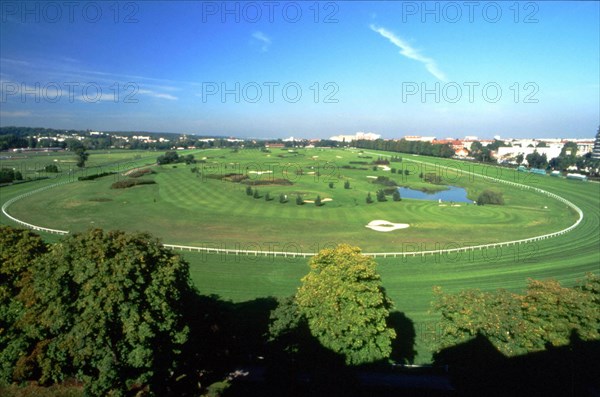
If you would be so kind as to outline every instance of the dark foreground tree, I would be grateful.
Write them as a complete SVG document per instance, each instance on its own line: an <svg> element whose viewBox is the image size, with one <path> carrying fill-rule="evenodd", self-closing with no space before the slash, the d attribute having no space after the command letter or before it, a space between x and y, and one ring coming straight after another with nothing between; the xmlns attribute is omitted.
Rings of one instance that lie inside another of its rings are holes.
<svg viewBox="0 0 600 397"><path fill-rule="evenodd" d="M17 360L25 354L30 341L25 332L16 326L25 308L24 302L18 298L23 287L31 282L31 274L30 270L35 260L46 252L48 248L39 236L29 231L21 229L16 229L6 226L0 226L0 385L13 381L13 376Z"/></svg>
<svg viewBox="0 0 600 397"><path fill-rule="evenodd" d="M556 280L542 281L531 280L524 294L514 294L504 290L485 292L478 290L467 290L454 294L446 294L439 288L434 289L435 298L433 308L441 313L440 329L442 334L435 336L439 350L466 342L479 334L487 338L499 351L508 356L520 355L531 352L544 350L549 346L567 346L574 330L583 341L596 340L600 338L600 312L597 307L600 302L600 279L598 275L589 274L584 281L574 288L562 287Z"/></svg>
<svg viewBox="0 0 600 397"><path fill-rule="evenodd" d="M184 305L182 297L191 290L188 265L182 258L165 248L155 239L146 234L127 234L118 231L106 233L97 229L86 233L69 236L36 262L33 268L34 277L29 291L24 291L29 308L21 324L22 328L39 341L30 353L29 359L41 382L57 382L74 375L84 382L87 394L95 396L123 395L137 388L146 388L151 394L162 395L176 370L176 359L187 338L188 329L183 320Z"/></svg>
<svg viewBox="0 0 600 397"><path fill-rule="evenodd" d="M302 284L296 295L296 301L300 314L306 318L311 333L324 347L344 356L347 364L358 365L388 358L391 353L391 342L396 336L395 331L386 325L392 304L382 288L380 277L376 270L376 263L372 258L362 255L359 248L341 244L337 248L323 250L309 261L310 271L302 280Z"/></svg>

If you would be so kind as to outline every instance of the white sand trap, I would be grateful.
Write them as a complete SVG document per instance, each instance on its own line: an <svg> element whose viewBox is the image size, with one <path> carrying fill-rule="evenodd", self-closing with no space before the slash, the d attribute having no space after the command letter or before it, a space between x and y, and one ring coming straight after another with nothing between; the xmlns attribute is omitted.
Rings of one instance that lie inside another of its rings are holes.
<svg viewBox="0 0 600 397"><path fill-rule="evenodd" d="M367 178L372 179L377 179L377 176L367 176Z"/></svg>
<svg viewBox="0 0 600 397"><path fill-rule="evenodd" d="M453 204L452 207L461 207L461 205L457 204Z"/></svg>
<svg viewBox="0 0 600 397"><path fill-rule="evenodd" d="M444 204L439 204L440 207L445 207L448 205Z"/></svg>
<svg viewBox="0 0 600 397"><path fill-rule="evenodd" d="M384 171L391 171L391 168L387 166L383 165L378 165L378 167L379 167Z"/></svg>
<svg viewBox="0 0 600 397"><path fill-rule="evenodd" d="M411 225L408 224L394 223L388 221L382 220L374 220L369 223L366 227L376 231L383 232L389 232L394 230L407 228Z"/></svg>
<svg viewBox="0 0 600 397"><path fill-rule="evenodd" d="M316 173L314 172L307 172L307 175L313 175Z"/></svg>
<svg viewBox="0 0 600 397"><path fill-rule="evenodd" d="M334 200L331 198L323 198L325 199L321 199L322 204L324 202L329 202ZM313 203L316 201L312 200L304 200L304 203Z"/></svg>
<svg viewBox="0 0 600 397"><path fill-rule="evenodd" d="M248 171L249 174L255 174L259 175L271 173L273 172L269 170L270 171Z"/></svg>
<svg viewBox="0 0 600 397"><path fill-rule="evenodd" d="M336 158L340 159L343 157L341 156L336 156Z"/></svg>

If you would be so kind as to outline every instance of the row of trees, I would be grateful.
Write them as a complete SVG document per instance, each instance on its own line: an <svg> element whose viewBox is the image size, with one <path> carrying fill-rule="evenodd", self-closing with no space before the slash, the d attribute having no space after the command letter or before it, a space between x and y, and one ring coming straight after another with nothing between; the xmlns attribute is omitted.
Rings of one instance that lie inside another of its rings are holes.
<svg viewBox="0 0 600 397"><path fill-rule="evenodd" d="M454 150L450 144L434 144L430 142L414 141L408 141L404 139L398 140L385 140L379 139L377 140L359 140L355 142L355 146L358 148L374 150L382 150L386 151L407 153L439 157L449 158L455 155Z"/></svg>

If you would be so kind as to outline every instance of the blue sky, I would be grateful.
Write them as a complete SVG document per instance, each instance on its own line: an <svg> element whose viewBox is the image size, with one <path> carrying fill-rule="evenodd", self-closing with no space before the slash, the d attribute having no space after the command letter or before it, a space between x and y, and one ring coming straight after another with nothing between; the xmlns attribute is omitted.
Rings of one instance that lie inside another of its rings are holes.
<svg viewBox="0 0 600 397"><path fill-rule="evenodd" d="M254 137L322 137L366 131L392 138L408 135L426 135L440 138L473 135L484 137L594 137L600 121L600 2L268 2L161 2L157 1L111 2L1 2L0 55L0 124L100 130L157 131Z"/></svg>

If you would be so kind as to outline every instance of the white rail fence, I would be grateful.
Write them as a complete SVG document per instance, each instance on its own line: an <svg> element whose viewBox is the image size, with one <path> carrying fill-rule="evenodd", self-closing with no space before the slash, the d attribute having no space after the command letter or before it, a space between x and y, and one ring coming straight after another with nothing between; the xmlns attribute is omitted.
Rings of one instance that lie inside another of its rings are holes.
<svg viewBox="0 0 600 397"><path fill-rule="evenodd" d="M467 252L492 248L497 248L529 243L547 239L565 234L577 227L583 219L584 215L580 208L565 198L539 188L529 186L488 176L456 169L449 167L445 167L446 169L492 180L523 189L533 190L564 203L576 211L579 217L573 225L559 231L529 238L495 243L436 250L389 252L382 252L364 253L364 255L383 258L410 257ZM294 252L228 249L222 248L190 246L171 244L162 244L169 249L184 251L242 256L258 256L294 258L300 257L305 258L317 255L313 252ZM73 182L74 181L65 181L37 189L12 198L5 203L1 209L5 216L18 224L34 230L62 235L68 235L70 231L47 228L35 225L19 220L8 213L9 206L19 200L49 189ZM428 163L415 160L407 160L424 164Z"/></svg>

